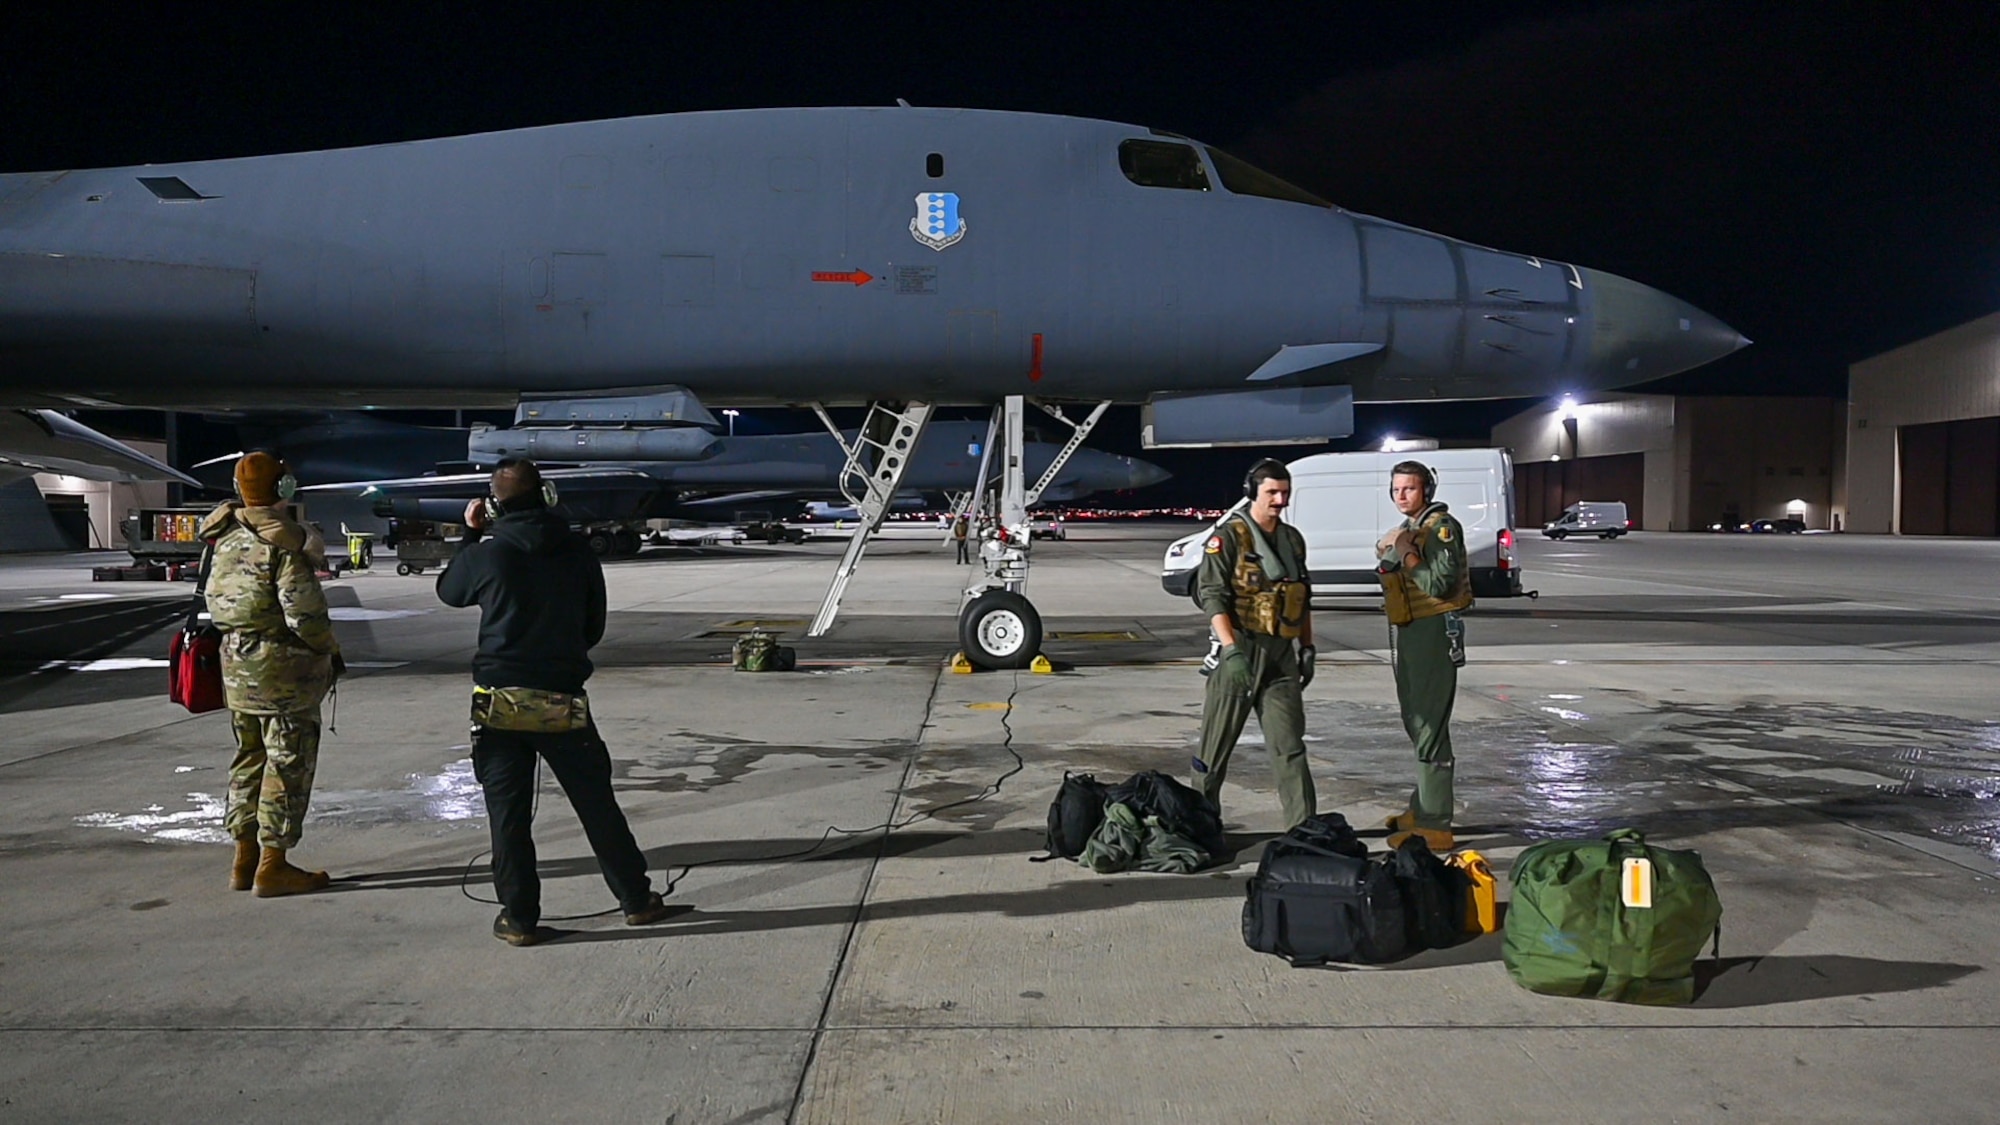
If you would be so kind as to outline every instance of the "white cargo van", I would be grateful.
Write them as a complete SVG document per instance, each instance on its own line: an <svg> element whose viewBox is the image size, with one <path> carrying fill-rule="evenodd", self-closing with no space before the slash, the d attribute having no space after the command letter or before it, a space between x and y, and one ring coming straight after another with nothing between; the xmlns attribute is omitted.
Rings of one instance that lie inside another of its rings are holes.
<svg viewBox="0 0 2000 1125"><path fill-rule="evenodd" d="M1475 597L1514 597L1523 593L1515 554L1511 458L1504 449L1452 449L1402 453L1360 452L1319 454L1290 462L1294 497L1283 518L1301 531L1308 548L1307 566L1316 594L1379 594L1375 545L1382 533L1403 520L1389 496L1389 469L1403 460L1417 460L1432 467L1440 481L1437 496L1463 525ZM1164 561L1162 583L1167 592L1188 597L1210 528L1170 544Z"/></svg>
<svg viewBox="0 0 2000 1125"><path fill-rule="evenodd" d="M1596 535L1605 540L1614 539L1624 534L1631 528L1626 505L1622 502L1578 502L1567 507L1557 519L1544 526L1543 535L1559 541L1570 535Z"/></svg>

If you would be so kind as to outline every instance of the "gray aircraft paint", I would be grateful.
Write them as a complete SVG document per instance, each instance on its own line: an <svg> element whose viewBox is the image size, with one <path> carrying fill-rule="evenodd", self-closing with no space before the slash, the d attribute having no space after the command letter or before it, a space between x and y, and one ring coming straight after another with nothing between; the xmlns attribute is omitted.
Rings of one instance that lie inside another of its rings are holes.
<svg viewBox="0 0 2000 1125"><path fill-rule="evenodd" d="M1120 142L1191 143L1114 122L991 111L843 108L693 113L560 125L393 145L264 157L0 177L0 403L23 406L471 405L512 402L516 395L681 384L710 402L916 400L986 404L1005 394L1140 402L1159 392L1347 384L1362 402L1539 395L1629 385L1697 366L1745 343L1732 329L1671 296L1606 273L1480 247L1334 208L1231 192L1206 149L1192 147L1208 190L1140 186L1120 170ZM920 193L956 194L960 237L939 249L919 231ZM1297 355L1351 358L1292 370Z"/></svg>
<svg viewBox="0 0 2000 1125"><path fill-rule="evenodd" d="M663 489L665 500L692 504L709 495L750 491L763 491L767 502L779 493L806 496L837 495L837 476L846 458L829 432L796 434L715 436L712 455L698 460L650 461L599 461L572 467L544 463L545 473L567 492L596 483L629 489L649 481ZM906 490L928 492L969 490L977 474L986 422L943 421L933 423L915 449L903 485ZM1169 478L1165 471L1141 459L1085 448L1076 450L1062 468L1046 496L1050 502L1070 501L1098 492L1142 488ZM440 479L411 476L396 480L354 481L347 485L316 483L314 491L349 490L391 496L471 497L482 494L488 476L484 471ZM1038 477L1052 461L1060 446L1035 440L1024 445L1024 468ZM310 453L302 462L304 473L313 469ZM589 433L585 430L554 430L558 433Z"/></svg>

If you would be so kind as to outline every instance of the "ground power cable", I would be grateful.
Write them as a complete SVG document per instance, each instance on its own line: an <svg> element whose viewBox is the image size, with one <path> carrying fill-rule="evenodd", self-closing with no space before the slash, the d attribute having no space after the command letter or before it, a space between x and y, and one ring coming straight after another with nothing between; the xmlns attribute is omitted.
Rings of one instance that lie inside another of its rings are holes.
<svg viewBox="0 0 2000 1125"><path fill-rule="evenodd" d="M876 833L888 834L944 812L987 800L999 793L1005 782L1025 769L1025 761L1013 745L1015 734L1011 725L1011 714L1022 683L1017 670L1000 716L1004 735L1001 746L1013 759L1013 765L974 795L862 828L845 828L830 824L815 843L803 849L774 855L735 857L722 857L679 864L679 874L668 874L661 897L671 896L681 881L695 868L727 864L732 865L798 860L818 852L836 836L843 837L843 843ZM472 874L479 861L491 855L490 848L469 858L461 875L460 891L466 899L488 905L501 905L497 899L482 898L471 891ZM590 920L622 911L621 906L590 913L564 916L546 915L542 920L552 922ZM541 759L537 756L535 796L530 819L538 812L541 790ZM933 690L920 723L919 734L929 726L937 698Z"/></svg>

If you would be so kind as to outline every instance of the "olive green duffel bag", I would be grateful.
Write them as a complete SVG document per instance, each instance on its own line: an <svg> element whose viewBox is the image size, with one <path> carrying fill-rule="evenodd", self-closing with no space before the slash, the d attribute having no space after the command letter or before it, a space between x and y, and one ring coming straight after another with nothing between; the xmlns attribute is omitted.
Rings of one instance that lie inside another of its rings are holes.
<svg viewBox="0 0 2000 1125"><path fill-rule="evenodd" d="M1503 961L1519 985L1537 993L1658 1005L1689 1004L1694 994L1693 963L1712 937L1718 950L1721 907L1712 881L1696 852L1647 846L1638 830L1621 828L1599 841L1544 841L1523 851L1512 867L1513 896L1504 921Z"/></svg>

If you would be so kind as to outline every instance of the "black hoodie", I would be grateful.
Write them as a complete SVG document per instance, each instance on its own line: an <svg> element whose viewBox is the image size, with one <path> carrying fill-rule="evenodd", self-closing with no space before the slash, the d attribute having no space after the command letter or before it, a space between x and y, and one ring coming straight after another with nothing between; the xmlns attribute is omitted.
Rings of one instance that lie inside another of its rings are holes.
<svg viewBox="0 0 2000 1125"><path fill-rule="evenodd" d="M587 651L602 639L606 621L606 596L602 567L583 538L545 508L502 515L482 540L470 537L437 580L436 591L442 601L457 608L477 604L482 611L478 650L473 662L474 681L485 687L522 687L569 693L580 693L593 669Z"/></svg>

